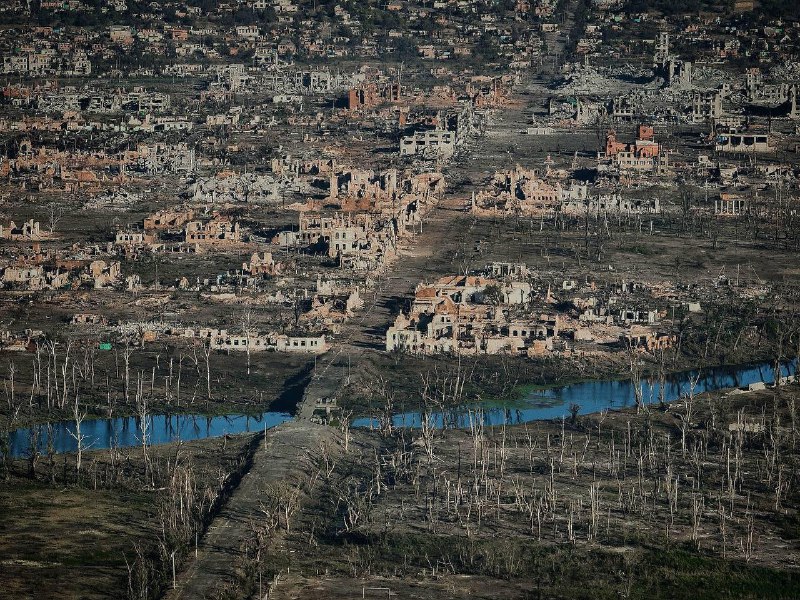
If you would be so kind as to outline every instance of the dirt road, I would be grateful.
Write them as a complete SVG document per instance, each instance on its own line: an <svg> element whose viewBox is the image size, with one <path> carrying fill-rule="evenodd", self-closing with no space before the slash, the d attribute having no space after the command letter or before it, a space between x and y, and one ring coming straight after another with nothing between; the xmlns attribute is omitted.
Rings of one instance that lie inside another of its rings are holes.
<svg viewBox="0 0 800 600"><path fill-rule="evenodd" d="M498 168L507 168L511 160L509 141L527 122L527 112L519 108L495 115L484 137L472 145L465 157L444 171L449 180L457 183L428 214L422 229L375 287L365 293L365 307L345 325L328 353L316 359L314 370L298 409L298 418L269 432L266 441L255 454L253 465L199 544L198 554L179 575L177 589L169 591L165 597L170 600L207 598L234 578L238 559L252 531L249 523L259 515L259 498L266 486L292 478L302 466L302 459L335 433L332 428L314 424L311 420L316 400L328 396L335 396L350 371L356 368L367 353L381 351L385 346L386 329L419 282L462 271L478 240L471 215L465 210L470 200L466 190Z"/></svg>

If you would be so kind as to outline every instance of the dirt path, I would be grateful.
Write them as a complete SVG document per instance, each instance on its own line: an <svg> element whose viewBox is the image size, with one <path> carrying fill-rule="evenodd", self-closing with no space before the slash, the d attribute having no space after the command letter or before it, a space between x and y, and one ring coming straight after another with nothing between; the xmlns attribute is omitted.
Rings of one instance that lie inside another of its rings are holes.
<svg viewBox="0 0 800 600"><path fill-rule="evenodd" d="M251 534L250 521L257 517L262 490L268 485L291 479L302 466L302 459L328 437L332 440L335 433L331 428L314 424L311 420L316 400L328 396L335 396L350 371L356 368L366 353L380 351L385 347L385 331L419 281L432 280L449 272L459 272L460 264L475 242L471 216L465 210L468 200L463 188L464 183L473 184L508 162L508 137L526 125L527 115L521 109L497 114L484 138L475 143L466 157L445 172L448 179L462 184L446 194L427 216L421 233L411 240L389 272L374 289L366 292L365 307L345 325L330 351L316 360L315 368L298 409L298 418L269 432L266 441L255 453L253 465L200 542L197 559L191 557L188 566L179 574L178 587L164 595L169 600L205 599L234 578L238 557Z"/></svg>
<svg viewBox="0 0 800 600"><path fill-rule="evenodd" d="M455 222L465 218L463 198L447 196L432 209L423 227L423 232L413 239L413 249L407 248L392 267L388 276L380 280L375 288L366 292L365 307L343 326L342 334L335 340L333 349L318 359L315 370L298 411L299 420L308 420L312 416L315 402L321 398L335 395L350 372L357 367L365 353L384 350L386 330L397 314L403 301L411 295L415 287L421 281L442 275L437 267L454 250L439 242L451 236Z"/></svg>
<svg viewBox="0 0 800 600"><path fill-rule="evenodd" d="M359 361L366 352L379 351L384 345L386 328L396 312L397 298L407 296L421 279L431 278L437 274L432 268L432 259L442 247L437 241L449 235L454 215L462 214L463 199L448 197L433 209L422 233L414 241L415 251L406 253L396 264L391 275L383 280L368 297L365 308L345 326L343 333L331 351L317 359L315 371L304 393L303 401L298 408L298 419L268 432L266 444L260 445L254 456L253 465L200 542L197 559L191 558L188 566L179 576L177 589L169 591L165 596L168 600L187 600L208 597L234 578L237 559L251 533L250 521L259 515L259 499L266 486L293 478L301 467L303 456L317 448L327 437L334 438L331 428L314 424L311 420L316 399L336 394L349 370L357 367Z"/></svg>
<svg viewBox="0 0 800 600"><path fill-rule="evenodd" d="M303 466L303 456L324 442L331 443L335 433L331 428L317 426L307 421L296 421L268 432L265 444L261 444L254 456L253 466L244 477L223 509L213 522L199 544L197 559L191 558L187 567L179 576L177 589L168 591L164 598L172 600L196 600L209 597L234 577L238 558L252 531L250 524L260 513L259 502L266 486L294 478Z"/></svg>

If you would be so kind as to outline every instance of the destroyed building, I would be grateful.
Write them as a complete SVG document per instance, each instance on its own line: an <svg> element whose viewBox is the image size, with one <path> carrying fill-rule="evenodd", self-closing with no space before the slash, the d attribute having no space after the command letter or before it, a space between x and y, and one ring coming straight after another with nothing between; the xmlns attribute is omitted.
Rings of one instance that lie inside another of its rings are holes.
<svg viewBox="0 0 800 600"><path fill-rule="evenodd" d="M239 223L223 216L215 216L211 220L205 221L190 221L186 223L185 230L185 242L188 244L213 247L234 244L240 242L242 238Z"/></svg>

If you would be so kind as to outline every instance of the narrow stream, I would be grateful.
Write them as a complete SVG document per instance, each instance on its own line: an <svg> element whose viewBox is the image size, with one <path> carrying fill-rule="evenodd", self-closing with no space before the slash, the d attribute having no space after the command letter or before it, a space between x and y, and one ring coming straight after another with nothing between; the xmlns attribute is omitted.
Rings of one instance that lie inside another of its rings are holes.
<svg viewBox="0 0 800 600"><path fill-rule="evenodd" d="M188 441L233 434L262 431L266 428L272 428L293 418L291 414L280 412L266 412L259 415L227 415L210 417L199 415L155 415L148 418L147 443L153 445L163 444L178 441ZM106 449L113 447L132 447L141 445L142 434L141 419L137 417L120 417L109 419L88 419L82 422L81 433L84 437L83 448L87 450ZM73 452L77 450L74 421L53 422L53 446L56 453ZM10 433L11 455L17 458L29 456L31 428L21 428ZM47 453L47 425L39 425L39 445L40 453Z"/></svg>
<svg viewBox="0 0 800 600"><path fill-rule="evenodd" d="M579 414L595 413L602 410L629 407L635 404L634 386L630 380L595 380L542 389L523 390L522 398L503 405L483 405L482 417L486 425L521 424L538 420L555 419L568 415L572 404L579 405ZM286 412L267 412L254 416L235 414L210 417L199 415L156 415L149 418L147 430L148 444L154 445L180 441L188 441L233 434L262 431L291 420L293 416ZM774 383L772 364L766 363L735 367L722 367L673 374L666 377L665 402L672 402L689 393L690 379L701 375L694 390L696 394L726 388L745 388L751 384ZM112 447L132 447L141 445L142 431L139 417L85 420L80 435L85 436L83 447L88 450L105 449ZM469 427L471 419L475 418L475 406L465 406L449 411L430 414L429 421L434 427ZM54 448L57 453L77 451L74 420L53 423ZM31 428L21 428L9 433L11 456L18 458L28 456ZM393 422L396 427L420 427L423 416L419 410L394 415ZM657 382L648 380L641 383L644 402L649 404L658 403L660 386ZM353 420L353 427L377 427L378 419L366 417ZM45 454L47 446L47 427L40 424L38 448ZM782 364L782 375L795 374L797 367L797 360Z"/></svg>
<svg viewBox="0 0 800 600"><path fill-rule="evenodd" d="M521 385L522 397L518 400L502 405L482 405L482 418L485 425L521 424L539 420L558 419L569 414L571 405L575 404L579 406L578 414L591 414L607 409L617 409L635 406L634 384L629 380L593 380L542 389L527 389ZM728 388L745 388L752 384L764 383L769 384L775 382L771 363L762 363L754 365L731 367L720 367L676 373L666 376L664 402L673 402L688 394L690 389L690 380L700 375L694 390L694 394ZM429 423L436 428L468 428L475 415L476 405L443 412L435 412L429 415ZM397 427L420 428L423 416L419 410L394 415L393 424ZM653 380L641 381L642 397L645 404L657 404L659 400L660 384ZM353 427L375 427L379 424L376 418L361 418L353 421ZM796 360L782 364L782 375L786 376L796 373Z"/></svg>

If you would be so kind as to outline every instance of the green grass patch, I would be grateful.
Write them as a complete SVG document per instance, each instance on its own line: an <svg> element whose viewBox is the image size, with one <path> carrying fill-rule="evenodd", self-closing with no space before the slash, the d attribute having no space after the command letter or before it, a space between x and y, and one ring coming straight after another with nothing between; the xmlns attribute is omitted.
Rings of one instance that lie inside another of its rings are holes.
<svg viewBox="0 0 800 600"><path fill-rule="evenodd" d="M682 598L710 600L741 598L800 598L800 578L797 574L704 555L682 548L646 547L636 543L618 551L601 548L590 548L538 543L534 540L517 538L493 539L438 535L424 532L372 535L351 535L338 540L361 565L373 573L398 574L411 576L430 571L432 567L453 571L458 575L485 576L499 579L530 582L531 597L558 598L640 598L644 600Z"/></svg>
<svg viewBox="0 0 800 600"><path fill-rule="evenodd" d="M641 255L644 256L652 256L658 254L659 250L650 246L645 245L641 244L630 244L628 245L622 245L619 247L619 251L624 253Z"/></svg>

